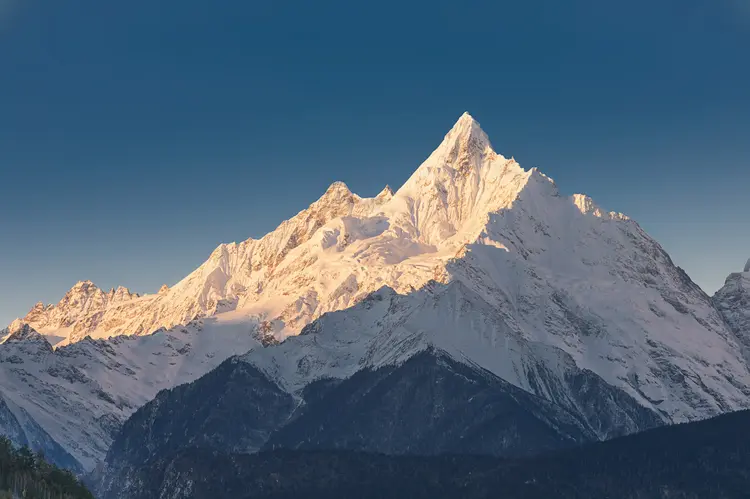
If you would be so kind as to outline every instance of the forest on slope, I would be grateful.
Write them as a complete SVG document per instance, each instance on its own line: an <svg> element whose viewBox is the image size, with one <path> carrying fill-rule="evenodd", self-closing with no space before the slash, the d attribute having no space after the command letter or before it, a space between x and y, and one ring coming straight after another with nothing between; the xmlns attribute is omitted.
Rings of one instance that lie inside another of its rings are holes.
<svg viewBox="0 0 750 499"><path fill-rule="evenodd" d="M15 449L8 438L0 435L0 499L11 499L15 498L32 499L93 499L93 495L82 484L74 474L67 470L63 470L47 462L43 455L34 453L26 447Z"/></svg>
<svg viewBox="0 0 750 499"><path fill-rule="evenodd" d="M392 456L344 451L272 451L251 455L225 454L205 449L187 449L149 469L136 499L148 499L162 497L205 499L228 498L269 499L358 497L364 499L389 498L469 498L540 499L544 498L675 499L729 499L746 497L750 488L750 440L745 435L750 419L750 411L742 411L699 422L663 427L630 436L528 459L504 459L476 456Z"/></svg>

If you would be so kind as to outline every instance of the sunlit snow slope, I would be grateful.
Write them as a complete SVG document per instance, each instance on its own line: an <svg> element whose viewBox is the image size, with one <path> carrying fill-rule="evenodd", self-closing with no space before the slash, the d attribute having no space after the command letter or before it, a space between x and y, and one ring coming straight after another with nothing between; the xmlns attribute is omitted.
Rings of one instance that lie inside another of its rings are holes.
<svg viewBox="0 0 750 499"><path fill-rule="evenodd" d="M60 343L60 348L24 356L6 343L0 346L23 361L0 366L0 389L87 468L101 458L111 438L102 422L112 420L112 428L161 389L198 377L226 357L254 349L244 357L295 396L308 383L322 377L346 378L362 368L402 362L432 346L460 361L480 367L521 388L594 420L571 380L590 374L623 391L666 422L691 420L750 406L750 375L738 338L705 294L635 222L618 213L604 212L587 195L561 196L553 181L536 169L524 170L517 162L496 153L476 120L464 113L437 148L395 194L387 187L375 198L361 198L337 181L320 199L260 239L220 245L205 263L177 284L154 295L137 296L122 288L105 294L89 282L80 282L55 306L38 305L21 321ZM181 325L202 318L205 330L184 329ZM83 371L86 379L49 374L53 372ZM254 348L261 340L266 346L303 331L307 333L266 348ZM639 429L637 423L625 420L616 423L629 432ZM610 435L613 428L593 425L602 439ZM188 365L184 370L171 368L171 356ZM192 357L179 353L188 344ZM79 360L95 350L94 360ZM93 342L84 337L117 339ZM147 336L162 327L171 330Z"/></svg>

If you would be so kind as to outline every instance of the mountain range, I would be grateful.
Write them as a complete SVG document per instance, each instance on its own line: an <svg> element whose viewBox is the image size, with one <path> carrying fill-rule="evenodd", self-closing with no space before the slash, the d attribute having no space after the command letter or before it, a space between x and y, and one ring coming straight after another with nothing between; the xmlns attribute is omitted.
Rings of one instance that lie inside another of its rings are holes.
<svg viewBox="0 0 750 499"><path fill-rule="evenodd" d="M152 469L195 446L217 452L250 453L279 449L356 451L428 455L452 453L523 457L634 433L662 425L694 421L750 407L750 266L728 277L725 286L710 298L633 219L601 209L586 195L562 196L552 178L496 153L478 123L465 113L435 150L396 193L387 187L374 198L361 198L337 181L317 201L262 238L220 245L201 266L175 285L143 297L122 288L106 292L87 281L77 283L56 306L39 304L0 335L0 432L44 451L58 463L91 474L101 497L136 497Z"/></svg>

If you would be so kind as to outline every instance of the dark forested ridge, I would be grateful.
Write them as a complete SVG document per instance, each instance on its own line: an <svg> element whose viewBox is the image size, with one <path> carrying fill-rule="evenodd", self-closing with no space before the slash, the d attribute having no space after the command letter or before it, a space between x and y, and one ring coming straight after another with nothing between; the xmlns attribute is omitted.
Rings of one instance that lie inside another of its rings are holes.
<svg viewBox="0 0 750 499"><path fill-rule="evenodd" d="M111 446L101 473L92 478L93 488L105 499L129 499L138 492L144 472L152 473L183 450L194 447L225 453L248 454L266 449L321 450L344 450L395 455L480 454L515 457L538 454L594 440L594 434L568 412L517 388L482 370L458 363L436 351L428 351L414 356L401 365L361 371L348 379L315 382L304 390L304 404L299 404L263 372L246 362L232 359L195 382L162 393L131 416Z"/></svg>
<svg viewBox="0 0 750 499"><path fill-rule="evenodd" d="M659 423L658 418L625 394L595 377L571 376L569 386L556 386L560 399L577 387L575 403L601 409L584 415L521 390L478 366L461 363L438 349L427 349L401 364L362 370L344 380L319 380L308 385L302 393L304 403L299 403L261 370L242 360L230 359L210 373L191 383L164 391L129 417L111 446L104 465L91 476L92 488L104 499L131 499L141 486L143 473L152 474L184 449L198 448L231 454L246 454L267 450L335 450L394 455L482 455L517 458L543 454L597 440L599 433L611 434L626 428L649 428Z"/></svg>
<svg viewBox="0 0 750 499"><path fill-rule="evenodd" d="M451 456L416 457L410 456L391 456L342 451L270 451L252 455L224 454L212 450L187 449L143 473L142 491L131 499L146 499L162 497L185 498L281 499L303 497L308 499L348 497L369 498L551 498L733 498L750 497L750 438L745 430L750 426L750 412L743 411L700 422L660 428L635 435L564 451L549 456L524 459L500 459L491 457Z"/></svg>
<svg viewBox="0 0 750 499"><path fill-rule="evenodd" d="M70 471L60 469L48 463L41 455L32 453L28 448L15 449L6 437L0 436L0 499L12 498L16 497L27 499L93 499L93 495L88 491Z"/></svg>

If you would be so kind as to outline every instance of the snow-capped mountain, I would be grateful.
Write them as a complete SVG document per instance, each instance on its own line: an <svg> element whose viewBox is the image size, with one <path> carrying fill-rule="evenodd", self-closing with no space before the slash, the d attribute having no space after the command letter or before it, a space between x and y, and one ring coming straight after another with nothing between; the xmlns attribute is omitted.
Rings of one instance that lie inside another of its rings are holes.
<svg viewBox="0 0 750 499"><path fill-rule="evenodd" d="M536 170L525 171L513 160L507 160L493 151L487 137L473 118L465 113L448 134L442 144L395 195L387 185L375 198L362 198L351 192L343 182L334 182L319 200L260 239L219 245L204 264L171 288L163 287L157 294L139 296L122 287L105 293L89 281L77 283L57 305L36 304L22 321L59 344L73 343L87 336L98 338L127 334L140 335L182 324L201 317L238 309L261 317L278 339L298 333L304 325L326 312L347 308L384 285L403 293L418 288L444 271L446 261L454 257L464 244L474 242L486 225L489 214L510 206L531 177L546 178ZM608 218L622 215L601 213L586 196L576 196L574 201L582 209Z"/></svg>
<svg viewBox="0 0 750 499"><path fill-rule="evenodd" d="M334 296L341 296L342 283L347 283L341 308L386 285L405 297L399 300L400 314L387 309L378 317L357 318L357 309L327 317L312 326L321 333L294 338L273 349L251 352L247 358L292 393L321 376L347 377L363 366L376 367L405 359L428 346L437 347L457 359L465 359L532 393L552 399L557 391L534 380L536 369L544 368L559 380L567 369L589 370L670 422L686 421L748 406L750 375L735 334L727 327L708 296L675 265L661 247L627 216L603 211L587 196L562 197L552 180L534 168L528 170L496 153L478 123L465 113L437 148L390 200L364 215L332 219L289 253L274 272L292 268L295 282L311 281L294 299L296 304L303 295L310 319L336 307L323 298L328 275L336 276ZM303 266L292 263L302 259L314 274L300 281ZM344 324L324 326L342 315ZM345 230L366 226L368 231Z"/></svg>
<svg viewBox="0 0 750 499"><path fill-rule="evenodd" d="M387 187L374 198L361 198L337 181L316 202L260 239L220 245L205 263L177 284L154 295L135 296L126 290L105 293L88 282L79 283L56 307L37 306L21 321L62 340L56 350L18 357L25 362L21 373L3 368L2 389L88 469L101 457L120 422L162 389L195 379L230 355L250 352L226 365L250 373L253 390L239 392L248 412L234 411L239 398L226 394L214 375L196 380L190 397L179 390L165 392L135 415L132 429L121 434L118 449L155 449L163 429L178 411L191 415L166 447L200 441L216 415L250 414L241 426L254 434L250 451L266 444L289 421L303 421L287 442L322 441L298 415L311 405L311 386L332 410L362 388L357 379L377 385L383 372L394 379L427 369L439 379L461 379L460 396L475 397L476 386L487 386L492 399L514 404L514 425L535 414L550 437L545 445L613 436L668 422L687 421L750 406L750 374L737 336L704 293L635 222L622 214L601 210L587 195L561 196L552 180L534 168L529 170L495 152L476 120L464 113L438 147L395 194ZM85 379L69 381L49 373L49 362L62 371L73 368L86 374ZM261 417L252 397L263 395L279 406ZM206 392L217 395L217 406L192 414ZM349 445L363 426L339 433L334 440ZM497 443L520 436L475 431ZM347 381L331 392L317 385L325 380ZM179 326L203 317L204 332ZM107 465L116 470L121 455L114 451ZM419 424L427 408L411 407ZM190 369L169 368L171 357ZM232 433L218 436L216 442L233 441ZM108 341L82 340L88 335L98 339L122 334ZM476 449L452 442L444 448ZM179 352L190 343L194 357ZM448 415L435 406L437 422ZM105 379L104 400L96 394ZM263 422L256 432L247 421ZM206 361L205 348L215 353Z"/></svg>
<svg viewBox="0 0 750 499"><path fill-rule="evenodd" d="M296 333L312 319L327 311L340 309L350 305L383 282L394 283L400 276L414 270L393 268L388 276L371 275L360 268L368 260L361 257L355 260L336 254L355 241L371 237L383 231L385 219L368 216L393 197L389 186L374 198L361 198L350 192L344 183L334 182L320 199L261 239L220 245L200 267L170 289L164 285L157 294L139 296L122 287L105 293L89 281L77 283L57 305L36 304L22 320L60 345L77 342L85 337L104 338L120 335L144 335L161 328L170 328L199 318L240 309L266 320L268 333L281 337ZM370 281L366 289L359 289L357 277L364 273ZM412 284L423 284L424 276L413 280ZM414 254L421 252L419 248L404 248ZM325 233L317 230L332 221ZM310 243L302 250L294 251L305 243ZM325 269L322 276L315 271ZM316 265L318 257L324 260Z"/></svg>
<svg viewBox="0 0 750 499"><path fill-rule="evenodd" d="M87 338L74 344L53 348L46 338L26 324L17 322L0 334L6 337L0 345L0 433L7 434L18 445L28 445L43 452L58 465L77 470L90 470L102 459L121 424L139 407L153 398L160 390L194 380L213 369L229 356L246 351L258 345L258 325L242 318L238 321L226 316L221 319L205 318L168 331L162 330L147 336L119 336L106 341Z"/></svg>
<svg viewBox="0 0 750 499"><path fill-rule="evenodd" d="M723 287L717 291L713 298L717 308L721 312L730 328L734 331L743 343L749 353L750 351L750 258L744 268L743 272L732 273L727 278ZM750 352L747 357L750 358Z"/></svg>
<svg viewBox="0 0 750 499"><path fill-rule="evenodd" d="M465 113L433 153L397 192L362 201L338 183L316 204L261 240L220 247L206 264L181 283L186 289L210 282L215 302L229 299L232 308L270 319L268 326L280 336L302 330L278 345L253 350L188 386L165 392L133 415L110 449L99 486L105 497L118 497L112 483L138 483L138 467L190 445L223 446L246 452L263 448L327 446L384 452L410 452L422 439L435 445L416 448L425 453L448 449L505 454L504 443L531 438L521 423L544 414L536 431L551 435L547 445L606 438L664 423L689 421L750 406L750 373L737 337L708 297L635 222L621 214L602 210L587 195L561 196L553 180L533 168L528 170L496 153L479 125ZM515 434L500 433L495 414L473 415L469 409L479 387L507 413ZM482 435L470 442L444 441L423 426L435 424L451 435ZM345 210L320 209L334 192ZM464 412L449 410L451 400L467 400ZM172 417L179 410L192 411L186 419ZM402 436L402 430L421 437L415 441ZM522 400L513 389L532 396Z"/></svg>
<svg viewBox="0 0 750 499"><path fill-rule="evenodd" d="M43 452L45 456L62 466L78 472L83 470L79 463L67 452L38 424L24 408L17 405L5 395L4 389L0 388L0 434L7 436L15 444L20 446L24 445ZM16 367L24 362L24 358L39 360L52 350L51 345L40 335L27 325L17 325L3 331L5 345L0 345L0 362L7 364L12 364ZM6 355L9 351L14 353Z"/></svg>
<svg viewBox="0 0 750 499"><path fill-rule="evenodd" d="M27 324L40 333L46 336L55 344L77 341L98 330L105 330L115 335L121 332L123 327L127 322L127 310L133 306L132 301L141 298L122 286L105 293L90 281L81 281L72 287L64 296L57 305L37 303L20 322Z"/></svg>

